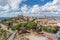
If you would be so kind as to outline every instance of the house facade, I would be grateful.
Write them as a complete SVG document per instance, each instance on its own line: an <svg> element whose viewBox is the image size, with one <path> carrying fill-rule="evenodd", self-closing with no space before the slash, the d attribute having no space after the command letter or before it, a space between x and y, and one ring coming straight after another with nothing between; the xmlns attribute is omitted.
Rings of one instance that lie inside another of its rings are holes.
<svg viewBox="0 0 60 40"><path fill-rule="evenodd" d="M33 22L37 23L37 26L43 25L44 26L57 26L57 23L55 19L49 18L50 19L46 18L39 18L37 19Z"/></svg>

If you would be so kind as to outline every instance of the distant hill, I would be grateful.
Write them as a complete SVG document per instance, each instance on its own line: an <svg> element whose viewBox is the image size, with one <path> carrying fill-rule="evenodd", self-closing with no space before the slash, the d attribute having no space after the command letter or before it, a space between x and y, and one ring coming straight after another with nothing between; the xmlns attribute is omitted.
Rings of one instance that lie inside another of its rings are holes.
<svg viewBox="0 0 60 40"><path fill-rule="evenodd" d="M47 18L51 18L60 19L60 16L47 16Z"/></svg>
<svg viewBox="0 0 60 40"><path fill-rule="evenodd" d="M60 16L51 16L53 17L49 16L45 16L48 18L51 18L60 19ZM0 17L0 20L5 20L3 19L12 18L10 17ZM35 16L38 17L40 16Z"/></svg>
<svg viewBox="0 0 60 40"><path fill-rule="evenodd" d="M0 17L0 20L3 20L8 18L10 17Z"/></svg>

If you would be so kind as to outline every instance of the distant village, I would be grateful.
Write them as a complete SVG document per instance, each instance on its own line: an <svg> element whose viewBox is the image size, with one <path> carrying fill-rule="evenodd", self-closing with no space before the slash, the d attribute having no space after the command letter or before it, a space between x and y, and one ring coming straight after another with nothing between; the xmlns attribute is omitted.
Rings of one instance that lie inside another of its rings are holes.
<svg viewBox="0 0 60 40"><path fill-rule="evenodd" d="M38 18L34 17L24 16L16 16L18 17L9 18L1 21L0 24L1 22L0 26L4 29L6 30L15 25L17 24L24 23L28 22L28 21L32 22L33 20L36 24L37 22L37 26L43 25L44 26L58 26L59 22L60 24L60 19L48 18L45 17L47 16ZM9 26L10 24L10 27ZM5 27L4 28L4 26L5 26Z"/></svg>

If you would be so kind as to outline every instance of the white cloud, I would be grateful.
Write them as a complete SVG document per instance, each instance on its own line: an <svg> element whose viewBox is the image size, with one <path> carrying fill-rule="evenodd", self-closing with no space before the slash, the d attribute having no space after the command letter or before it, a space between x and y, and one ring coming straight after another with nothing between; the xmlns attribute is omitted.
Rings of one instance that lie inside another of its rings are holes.
<svg viewBox="0 0 60 40"><path fill-rule="evenodd" d="M53 10L59 11L60 7L60 0L53 0L53 2L50 2L46 4L41 8L45 8L43 9L48 10L55 11Z"/></svg>
<svg viewBox="0 0 60 40"><path fill-rule="evenodd" d="M35 5L30 9L31 13L38 13L40 10L40 6L39 5Z"/></svg>
<svg viewBox="0 0 60 40"><path fill-rule="evenodd" d="M27 13L37 13L37 14L40 13L40 15L48 15L49 16L49 15L60 15L59 11L60 12L60 0L53 0L52 2L48 2L48 3L46 3L44 6L39 6L38 4L31 7L28 6L26 4L20 8L21 9L22 13L25 13L26 15ZM16 10L19 9L19 5L22 1L26 1L26 0L10 0L10 1L8 1L8 4L5 5L4 7L2 7L0 6L0 10L2 8L6 10L8 10L6 11L7 12L9 9ZM10 15L14 15L15 12L13 12ZM19 12L19 13L21 13ZM10 8L11 7L11 8ZM17 12L16 13L17 13ZM5 14L6 15L6 14ZM7 14L8 15L8 14ZM29 14L28 14L29 15ZM15 15L16 16L16 15Z"/></svg>
<svg viewBox="0 0 60 40"><path fill-rule="evenodd" d="M22 12L12 12L10 13L0 13L0 17L15 17L22 14L20 13Z"/></svg>
<svg viewBox="0 0 60 40"><path fill-rule="evenodd" d="M7 8L8 10L10 6L10 9L15 10L19 9L19 4L23 1L27 1L25 0L0 0L0 6L2 6L5 10Z"/></svg>
<svg viewBox="0 0 60 40"><path fill-rule="evenodd" d="M13 10L15 10L19 8L19 4L24 0L10 0L10 5Z"/></svg>
<svg viewBox="0 0 60 40"><path fill-rule="evenodd" d="M59 17L60 13L60 0L54 0L51 2L46 3L44 6L39 6L38 4L31 7L29 7L26 5L25 5L21 7L22 11L22 12L27 13L37 13L38 14L39 12L39 16L43 15L52 16L53 15L54 16L58 15Z"/></svg>
<svg viewBox="0 0 60 40"><path fill-rule="evenodd" d="M25 5L21 7L21 9L22 13L26 13L29 12L29 9L27 5Z"/></svg>
<svg viewBox="0 0 60 40"><path fill-rule="evenodd" d="M8 5L4 5L6 6L2 7L4 10L8 10L10 7Z"/></svg>
<svg viewBox="0 0 60 40"><path fill-rule="evenodd" d="M10 2L8 2L13 10L15 10L19 9L19 4L23 1L28 1L26 0L10 0Z"/></svg>
<svg viewBox="0 0 60 40"><path fill-rule="evenodd" d="M7 0L0 0L0 5L4 5L8 3Z"/></svg>
<svg viewBox="0 0 60 40"><path fill-rule="evenodd" d="M18 15L18 12L14 12L16 9L16 11L19 10L19 4L23 1L27 1L25 0L0 0L0 11L1 11L0 13L0 17L8 17L6 16L10 17L8 16L14 16ZM1 10L5 10L3 11L2 12ZM8 13L9 11L10 13ZM12 10L13 10L14 11L12 11ZM19 11L19 13L20 13L20 12ZM11 12L10 12L10 11L11 11Z"/></svg>

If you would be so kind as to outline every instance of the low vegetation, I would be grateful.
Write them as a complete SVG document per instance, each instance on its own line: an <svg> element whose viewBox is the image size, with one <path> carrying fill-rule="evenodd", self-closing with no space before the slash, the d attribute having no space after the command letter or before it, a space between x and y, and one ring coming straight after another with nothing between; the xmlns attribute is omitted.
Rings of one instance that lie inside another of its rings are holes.
<svg viewBox="0 0 60 40"><path fill-rule="evenodd" d="M32 28L36 28L36 23L34 22L31 22L27 23L26 27L31 29Z"/></svg>
<svg viewBox="0 0 60 40"><path fill-rule="evenodd" d="M25 27L29 29L31 29L36 28L36 32L39 32L40 31L38 27L37 29L37 26L35 22L26 22L28 23L18 24L12 27L12 30L16 30L20 28L21 27ZM50 26L40 26L40 29L43 31L51 33L56 33L57 31L57 27L53 26L54 27Z"/></svg>
<svg viewBox="0 0 60 40"><path fill-rule="evenodd" d="M6 40L10 34L10 32L2 29L0 27L0 40Z"/></svg>
<svg viewBox="0 0 60 40"><path fill-rule="evenodd" d="M13 27L12 26L10 27L12 30L18 30L20 27L24 27L28 29L35 29L36 32L39 32L40 31L39 28L38 29L36 23L34 21L30 22L30 21L27 21L26 23L21 23L21 24L18 24L14 26ZM56 33L57 30L57 27L54 26L52 27L52 26L44 26L42 25L40 26L40 28L42 31L49 32L49 33ZM20 21L20 19L22 19L22 17L14 17L14 18L5 19L6 20L0 21L0 23L6 24L6 21L8 22L7 25L10 26L10 25L8 25L9 23L12 25L13 22L16 22L16 20L19 20ZM23 19L25 19L23 18ZM12 28L11 27L12 27Z"/></svg>
<svg viewBox="0 0 60 40"><path fill-rule="evenodd" d="M20 28L21 26L21 24L18 24L16 25L11 28L12 30L16 30Z"/></svg>
<svg viewBox="0 0 60 40"><path fill-rule="evenodd" d="M55 26L40 26L43 31L51 33L56 33L57 31L57 27Z"/></svg>

